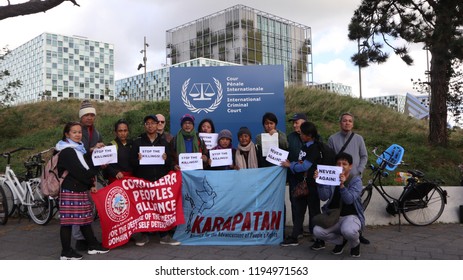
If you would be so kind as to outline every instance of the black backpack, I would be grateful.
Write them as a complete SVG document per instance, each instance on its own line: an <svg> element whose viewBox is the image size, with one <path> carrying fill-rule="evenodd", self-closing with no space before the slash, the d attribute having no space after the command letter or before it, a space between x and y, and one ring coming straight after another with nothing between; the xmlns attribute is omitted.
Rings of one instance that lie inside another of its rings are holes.
<svg viewBox="0 0 463 280"><path fill-rule="evenodd" d="M326 144L322 142L318 141L316 141L320 154L320 156L317 162L317 164L335 166L336 164L336 154L332 148L331 148Z"/></svg>

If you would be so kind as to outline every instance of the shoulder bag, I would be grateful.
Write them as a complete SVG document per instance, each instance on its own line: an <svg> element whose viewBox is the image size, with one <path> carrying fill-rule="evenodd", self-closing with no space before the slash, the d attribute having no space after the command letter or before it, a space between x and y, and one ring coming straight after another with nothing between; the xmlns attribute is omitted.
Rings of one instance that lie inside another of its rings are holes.
<svg viewBox="0 0 463 280"><path fill-rule="evenodd" d="M347 141L344 144L338 153L339 154L343 152L348 145L352 139L355 133L353 132L351 132L351 134Z"/></svg>
<svg viewBox="0 0 463 280"><path fill-rule="evenodd" d="M327 209L327 211L323 213L318 214L313 217L313 222L314 224L326 229L331 227L335 225L339 220L340 215L342 207L342 199L340 196L340 200L339 207L337 208L331 209Z"/></svg>
<svg viewBox="0 0 463 280"><path fill-rule="evenodd" d="M304 174L304 176L303 180L296 185L292 192L292 196L295 198L300 198L307 197L309 193L309 191L307 183L307 170Z"/></svg>

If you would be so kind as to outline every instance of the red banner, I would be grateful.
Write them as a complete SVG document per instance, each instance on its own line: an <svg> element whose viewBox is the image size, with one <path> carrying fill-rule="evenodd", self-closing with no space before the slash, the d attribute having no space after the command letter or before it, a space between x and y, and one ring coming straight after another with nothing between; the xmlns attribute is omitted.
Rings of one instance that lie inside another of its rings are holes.
<svg viewBox="0 0 463 280"><path fill-rule="evenodd" d="M184 219L182 203L182 175L180 171L175 172L171 171L169 174L154 182L134 177L117 180L92 195L94 201L99 215L102 232L102 245L108 248L114 248L122 245L128 242L131 235L137 232L143 232L164 231L169 230L180 224L184 224Z"/></svg>

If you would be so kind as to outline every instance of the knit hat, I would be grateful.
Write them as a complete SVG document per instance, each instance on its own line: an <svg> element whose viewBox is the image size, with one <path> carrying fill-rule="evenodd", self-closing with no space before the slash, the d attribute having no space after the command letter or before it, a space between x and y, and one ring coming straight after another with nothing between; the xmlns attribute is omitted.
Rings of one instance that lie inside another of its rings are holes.
<svg viewBox="0 0 463 280"><path fill-rule="evenodd" d="M79 118L83 118L81 117L87 114L92 114L96 115L96 111L95 109L89 100L83 100L80 107L79 114Z"/></svg>
<svg viewBox="0 0 463 280"><path fill-rule="evenodd" d="M227 138L231 140L232 140L232 134L228 129L224 129L219 132L217 140L219 140L223 138Z"/></svg>
<svg viewBox="0 0 463 280"><path fill-rule="evenodd" d="M239 137L243 134L248 134L251 139L252 137L251 132L248 127L241 127L238 132L238 137Z"/></svg>
<svg viewBox="0 0 463 280"><path fill-rule="evenodd" d="M189 114L186 114L181 117L180 125L182 126L185 121L191 121L193 124L194 125L195 118L193 118L195 117Z"/></svg>

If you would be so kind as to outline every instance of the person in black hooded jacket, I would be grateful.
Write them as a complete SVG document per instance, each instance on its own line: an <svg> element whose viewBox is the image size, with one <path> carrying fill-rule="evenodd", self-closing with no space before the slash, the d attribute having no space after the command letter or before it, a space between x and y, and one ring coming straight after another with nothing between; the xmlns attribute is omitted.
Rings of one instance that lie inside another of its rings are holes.
<svg viewBox="0 0 463 280"><path fill-rule="evenodd" d="M173 170L173 154L169 144L157 131L158 121L157 117L154 115L149 115L144 118L144 123L145 133L143 133L133 141L131 152L131 158L130 158L134 176L140 178L153 182L168 174L169 172ZM142 156L140 152L140 147L145 147L148 146L162 146L166 148L162 158L166 161L164 165L141 165L140 162ZM175 240L169 235L169 231L162 231L164 232L159 232L161 244L176 245L180 245L180 242ZM137 246L143 246L149 241L149 237L145 232L134 234L135 244Z"/></svg>
<svg viewBox="0 0 463 280"><path fill-rule="evenodd" d="M165 139L161 137L157 130L158 118L154 115L147 115L144 119L145 132L135 139L132 144L130 160L133 170L134 176L140 178L151 181L155 181L168 174L169 171L173 170L173 156L170 147ZM145 146L161 146L165 147L165 165L140 165L141 156L139 153L140 148Z"/></svg>

